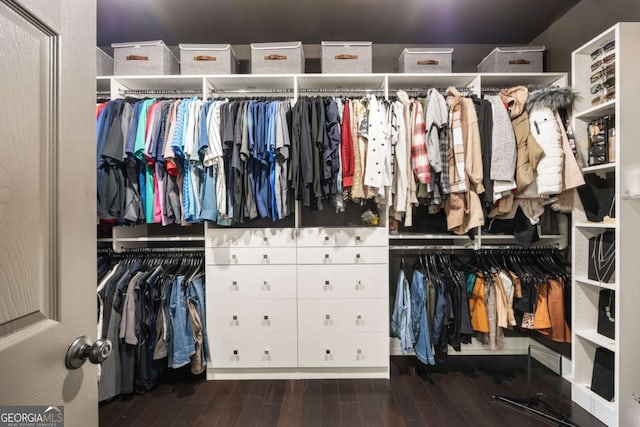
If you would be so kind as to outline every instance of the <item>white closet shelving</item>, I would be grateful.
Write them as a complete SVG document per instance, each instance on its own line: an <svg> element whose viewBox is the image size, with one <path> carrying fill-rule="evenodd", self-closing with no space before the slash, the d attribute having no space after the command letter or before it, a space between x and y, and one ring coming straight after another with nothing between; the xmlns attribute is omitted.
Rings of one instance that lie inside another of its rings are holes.
<svg viewBox="0 0 640 427"><path fill-rule="evenodd" d="M228 229L205 223L204 233L158 236L148 236L146 226L115 228L110 240L115 248L144 246L152 242L205 242L207 266L207 324L214 361L208 368L208 378L347 378L368 377L389 378L389 355L400 354L397 339L389 339L389 243L396 245L433 243L477 249L486 244L515 244L513 237L478 233L474 239L450 234L411 234L389 235L385 221L377 228L351 228L305 227L298 206L293 220L283 226L276 224L271 228ZM351 74L160 76L118 76L97 78L98 91L109 90L112 99L128 96L173 96L224 97L229 94L246 96L270 94L274 96L293 97L321 94L373 94L387 98L399 90L457 87L471 94L480 95L484 89L500 89L517 85L540 85L567 86L566 73L488 74L464 73L460 74ZM499 353L488 351L476 343L463 347L461 354L526 354L531 340L526 337L515 337L508 340L508 349ZM560 226L561 234L541 236L541 243L566 247L567 227ZM384 320L381 324L371 317L375 314Z"/></svg>
<svg viewBox="0 0 640 427"><path fill-rule="evenodd" d="M610 426L631 426L640 423L640 371L637 366L637 354L640 349L640 335L637 329L640 319L640 312L637 305L640 300L640 284L638 279L637 254L640 237L640 200L623 198L623 188L631 182L625 182L626 173L640 169L640 146L638 142L640 109L637 101L640 96L640 79L636 76L640 65L638 50L640 43L640 23L619 23L572 53L572 82L578 96L573 116L573 125L580 154L586 159L587 149L587 125L591 120L609 115L615 115L615 162L583 168L583 174L615 174L615 219L609 222L595 223L586 221L584 209L578 201L574 210L572 261L573 269L573 337L572 342L573 376L572 399ZM593 106L591 101L596 95L591 95L591 53L611 41L615 41L615 92L615 99ZM588 278L590 257L589 239L607 231L615 233L615 272L613 283L604 283ZM590 390L596 349L602 347L614 352L614 396L611 402ZM597 333L599 293L601 289L615 290L615 340Z"/></svg>

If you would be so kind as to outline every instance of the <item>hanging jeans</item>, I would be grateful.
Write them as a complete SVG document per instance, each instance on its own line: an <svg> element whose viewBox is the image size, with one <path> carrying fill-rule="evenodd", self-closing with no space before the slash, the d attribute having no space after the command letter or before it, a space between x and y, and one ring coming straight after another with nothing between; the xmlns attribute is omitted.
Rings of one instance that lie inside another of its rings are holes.
<svg viewBox="0 0 640 427"><path fill-rule="evenodd" d="M201 323L202 331L201 330L203 340L202 344L203 362L208 362L211 360L210 356L207 333L205 313L205 305L204 276L200 275L190 282L187 288L187 297L195 307Z"/></svg>
<svg viewBox="0 0 640 427"><path fill-rule="evenodd" d="M416 270L413 275L411 286L411 313L414 342L414 349L417 357L423 364L435 365L435 360L432 349L429 330L429 326L426 308L426 283L425 276L420 272Z"/></svg>
<svg viewBox="0 0 640 427"><path fill-rule="evenodd" d="M171 367L178 368L187 365L190 361L191 355L195 353L195 342L193 334L191 322L188 316L187 308L186 291L183 287L184 280L184 276L178 276L172 284L170 306L170 322L172 326L172 343L171 348L173 357Z"/></svg>
<svg viewBox="0 0 640 427"><path fill-rule="evenodd" d="M408 281L403 270L401 270L398 279L395 302L394 309L391 321L391 330L394 336L400 338L401 342L401 350L403 355L413 350L413 331L411 321L411 299L409 285Z"/></svg>

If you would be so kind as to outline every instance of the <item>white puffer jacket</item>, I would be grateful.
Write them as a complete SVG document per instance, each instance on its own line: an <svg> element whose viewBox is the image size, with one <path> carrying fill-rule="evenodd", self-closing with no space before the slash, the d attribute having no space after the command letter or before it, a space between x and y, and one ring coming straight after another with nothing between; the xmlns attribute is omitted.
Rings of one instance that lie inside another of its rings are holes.
<svg viewBox="0 0 640 427"><path fill-rule="evenodd" d="M558 194L562 192L564 155L562 147L562 135L552 110L547 107L538 107L529 113L530 130L535 139L542 148L544 152L544 156L537 165L537 181L538 193L541 195L547 195Z"/></svg>

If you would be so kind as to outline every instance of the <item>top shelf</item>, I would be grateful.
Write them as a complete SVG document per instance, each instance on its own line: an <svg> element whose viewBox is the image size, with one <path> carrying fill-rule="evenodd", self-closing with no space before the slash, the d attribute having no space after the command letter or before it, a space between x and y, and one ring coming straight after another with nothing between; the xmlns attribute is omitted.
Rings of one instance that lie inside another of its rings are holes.
<svg viewBox="0 0 640 427"><path fill-rule="evenodd" d="M566 85L566 79L567 75L564 73L489 73L485 74L481 74L481 87L500 88L506 88L519 85L539 85L543 86L550 85Z"/></svg>
<svg viewBox="0 0 640 427"><path fill-rule="evenodd" d="M358 89L384 92L389 95L400 89L419 88L445 88L451 86L472 88L477 94L482 87L495 88L503 88L519 85L565 85L567 77L565 73L458 73L436 74L422 73L418 74L380 73L374 74L272 74L268 75L254 74L210 75L147 75L125 76L101 76L97 78L98 83L105 86L111 83L114 87L132 90L184 90L222 92L226 90L247 93L272 90L287 90L294 93L297 87L301 91L317 89L322 90Z"/></svg>

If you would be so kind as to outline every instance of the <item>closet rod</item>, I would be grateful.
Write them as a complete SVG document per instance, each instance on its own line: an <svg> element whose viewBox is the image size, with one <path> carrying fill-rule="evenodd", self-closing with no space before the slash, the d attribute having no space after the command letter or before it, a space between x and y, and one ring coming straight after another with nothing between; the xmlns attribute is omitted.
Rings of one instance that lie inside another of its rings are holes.
<svg viewBox="0 0 640 427"><path fill-rule="evenodd" d="M345 88L301 88L297 90L300 93L332 93L336 94L347 93L363 93L367 94L372 93L384 93L384 89L382 88L369 89Z"/></svg>
<svg viewBox="0 0 640 427"><path fill-rule="evenodd" d="M402 251L404 250L409 251L432 250L471 250L475 248L473 246L451 245L390 245L389 248L390 251Z"/></svg>
<svg viewBox="0 0 640 427"><path fill-rule="evenodd" d="M559 249L560 245L558 244L550 244L548 245L543 245L533 246L526 248L522 246L516 245L481 245L477 250L518 250L522 251L543 250L548 250Z"/></svg>
<svg viewBox="0 0 640 427"><path fill-rule="evenodd" d="M235 94L244 95L259 94L266 93L264 94L281 93L293 93L294 89L292 88L273 88L269 89L267 88L235 89L217 89L213 88L209 90L210 95L223 94Z"/></svg>
<svg viewBox="0 0 640 427"><path fill-rule="evenodd" d="M167 96L169 95L178 97L181 96L201 96L203 91L195 90L166 89L124 89L119 91L120 96L129 95L160 95Z"/></svg>
<svg viewBox="0 0 640 427"><path fill-rule="evenodd" d="M414 93L418 92L422 93L426 93L428 90L433 89L437 90L439 92L446 92L451 86L446 87L422 87L402 88L394 89L390 88L389 90L390 94L393 92L403 91L407 93ZM462 93L472 93L474 89L474 86L465 86L463 87L455 87L456 90Z"/></svg>
<svg viewBox="0 0 640 427"><path fill-rule="evenodd" d="M179 252L204 252L205 248L194 247L190 247L186 248L185 247L175 248L131 248L121 247L121 251L117 253L156 253Z"/></svg>

